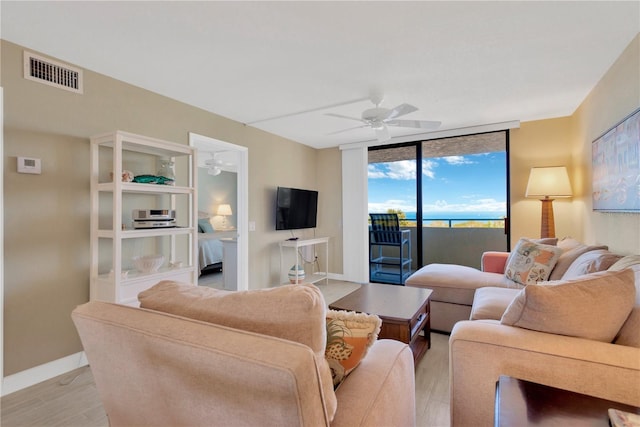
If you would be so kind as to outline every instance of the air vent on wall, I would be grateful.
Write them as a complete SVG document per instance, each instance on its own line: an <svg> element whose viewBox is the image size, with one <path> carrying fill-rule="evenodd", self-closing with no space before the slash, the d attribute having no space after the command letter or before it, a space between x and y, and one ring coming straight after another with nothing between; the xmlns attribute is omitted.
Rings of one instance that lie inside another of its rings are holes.
<svg viewBox="0 0 640 427"><path fill-rule="evenodd" d="M42 57L30 52L24 51L24 78L77 93L83 93L82 78L82 70L50 59Z"/></svg>

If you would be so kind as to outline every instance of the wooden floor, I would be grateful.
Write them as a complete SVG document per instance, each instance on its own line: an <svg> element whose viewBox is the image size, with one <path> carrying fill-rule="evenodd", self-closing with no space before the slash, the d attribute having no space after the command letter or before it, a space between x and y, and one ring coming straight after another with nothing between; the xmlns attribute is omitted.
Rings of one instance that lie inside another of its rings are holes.
<svg viewBox="0 0 640 427"><path fill-rule="evenodd" d="M108 426L108 421L97 392L89 366L85 367L3 397L0 401L0 426L5 427L104 427ZM416 367L416 418L418 427L432 426L437 427L449 427L448 356L448 335L432 333L432 346ZM357 288L357 284L333 281L328 284L318 284L328 303L332 302Z"/></svg>

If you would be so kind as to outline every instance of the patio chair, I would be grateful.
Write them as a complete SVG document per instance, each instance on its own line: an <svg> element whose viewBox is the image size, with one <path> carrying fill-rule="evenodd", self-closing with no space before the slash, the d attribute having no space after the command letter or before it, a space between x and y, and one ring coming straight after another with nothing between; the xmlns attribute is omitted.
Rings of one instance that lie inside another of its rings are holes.
<svg viewBox="0 0 640 427"><path fill-rule="evenodd" d="M398 214L369 214L371 221L369 237L369 247L370 281L374 282L404 285L405 280L411 273L411 230L400 230Z"/></svg>

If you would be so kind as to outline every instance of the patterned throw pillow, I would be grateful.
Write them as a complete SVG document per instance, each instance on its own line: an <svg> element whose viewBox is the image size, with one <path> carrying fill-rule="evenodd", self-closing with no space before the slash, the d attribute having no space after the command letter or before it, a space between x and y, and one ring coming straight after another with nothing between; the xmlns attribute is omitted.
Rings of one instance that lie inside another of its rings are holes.
<svg viewBox="0 0 640 427"><path fill-rule="evenodd" d="M535 284L541 281L546 281L562 252L560 248L550 245L539 244L527 239L521 238L517 244L509 258L505 270L505 276L511 280L522 285Z"/></svg>
<svg viewBox="0 0 640 427"><path fill-rule="evenodd" d="M332 373L334 388L338 387L348 374L354 370L365 356L368 350L376 340L382 324L381 320L378 316L369 314L345 311L328 310L326 318L327 340L325 355Z"/></svg>

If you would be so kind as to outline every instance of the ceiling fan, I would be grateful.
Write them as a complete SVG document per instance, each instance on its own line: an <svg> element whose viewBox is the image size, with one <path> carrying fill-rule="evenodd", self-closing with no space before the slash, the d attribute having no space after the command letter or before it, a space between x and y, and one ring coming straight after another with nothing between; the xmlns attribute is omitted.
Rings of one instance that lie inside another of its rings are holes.
<svg viewBox="0 0 640 427"><path fill-rule="evenodd" d="M210 159L206 159L204 163L207 168L207 173L210 175L215 176L219 175L222 171L221 166L223 166L223 162L220 160L216 158L216 153L214 152L210 152L211 157Z"/></svg>
<svg viewBox="0 0 640 427"><path fill-rule="evenodd" d="M382 97L373 97L371 100L375 107L363 111L361 118L352 117L331 113L326 113L326 115L334 117L358 121L364 123L359 126L345 129L330 133L331 135L361 128L369 127L375 130L377 138L379 142L385 142L390 139L389 126L424 129L434 129L440 126L441 121L409 120L400 120L397 118L418 110L418 108L412 105L404 103L397 106L391 109L380 107L382 101Z"/></svg>

